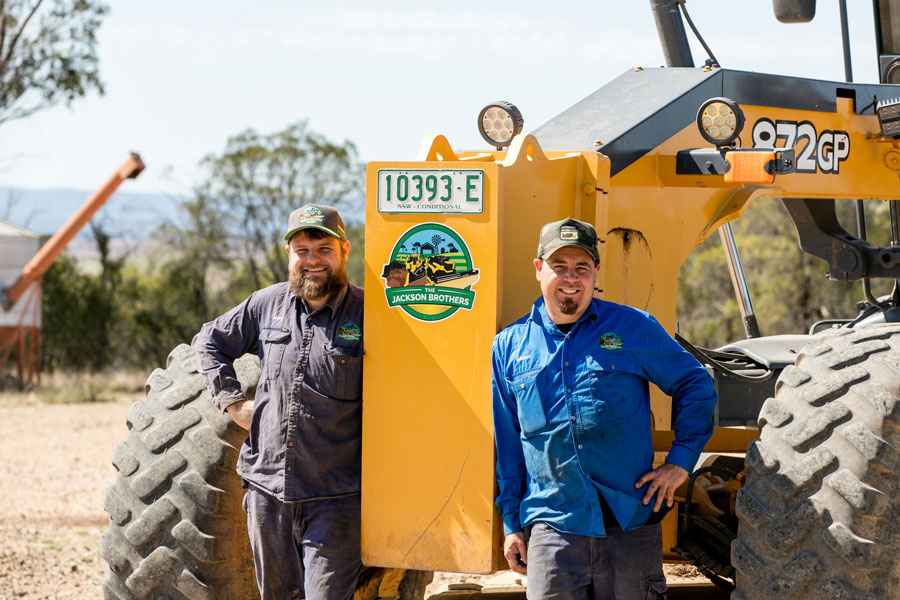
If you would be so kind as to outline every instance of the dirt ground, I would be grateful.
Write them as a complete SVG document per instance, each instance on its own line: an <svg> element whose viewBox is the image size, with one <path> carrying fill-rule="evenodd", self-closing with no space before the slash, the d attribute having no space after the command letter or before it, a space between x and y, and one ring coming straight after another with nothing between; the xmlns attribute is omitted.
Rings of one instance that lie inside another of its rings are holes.
<svg viewBox="0 0 900 600"><path fill-rule="evenodd" d="M116 473L110 461L116 444L128 437L125 422L130 402L66 404L46 404L17 397L13 402L0 393L0 480L3 484L0 499L0 600L26 599L83 600L102 597L100 585L108 569L98 550L98 539L109 522L103 507L104 490L113 482ZM448 583L470 582L484 583L489 577L438 573L428 592L433 593L445 588ZM667 568L668 575L682 574L686 568L677 566Z"/></svg>
<svg viewBox="0 0 900 600"><path fill-rule="evenodd" d="M39 404L10 405L0 399L0 479L3 483L0 499L0 599L80 599L101 598L100 583L108 568L98 551L99 536L108 524L108 517L103 509L103 493L116 475L110 459L116 444L127 437L126 419L129 403Z"/></svg>

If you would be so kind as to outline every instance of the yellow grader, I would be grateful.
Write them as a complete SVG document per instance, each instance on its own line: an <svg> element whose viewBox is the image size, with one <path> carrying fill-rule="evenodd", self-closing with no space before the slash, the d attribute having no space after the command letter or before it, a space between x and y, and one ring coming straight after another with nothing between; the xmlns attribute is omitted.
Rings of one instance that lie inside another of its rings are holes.
<svg viewBox="0 0 900 600"><path fill-rule="evenodd" d="M723 69L713 62L692 68L676 2L652 2L670 67L630 70L527 135L520 133L522 119L509 103L492 104L478 117L489 151L459 151L442 135L427 137L415 161L369 163L366 186L364 411L362 469L362 558L366 565L356 597L420 598L430 571L489 573L503 568L501 526L494 505L494 456L491 413L490 348L495 333L527 312L538 292L531 265L538 230L546 222L572 217L594 223L602 242L598 297L649 311L674 334L678 269L691 252L713 234L721 236L749 337L712 352L681 342L707 365L720 393L715 428L702 459L663 524L665 557L694 563L737 599L900 598L900 325L900 294L874 298L868 280L900 277L900 86L814 80ZM245 433L213 407L190 346L182 345L147 379L147 398L130 408L130 435L114 452L117 479L104 496L111 523L100 544L111 571L102 587L107 600L252 598L256 594L234 461ZM759 337L730 226L760 196L780 198L796 225L801 248L825 261L830 279L864 282L860 313L816 333ZM894 239L882 247L844 229L836 217L836 199L891 201ZM899 3L875 0L884 80L899 63ZM652 441L660 462L673 441L671 400L654 389ZM802 20L810 2L776 2L788 20ZM245 388L252 391L259 373L252 356L240 360ZM414 277L408 265L428 266L427 276Z"/></svg>

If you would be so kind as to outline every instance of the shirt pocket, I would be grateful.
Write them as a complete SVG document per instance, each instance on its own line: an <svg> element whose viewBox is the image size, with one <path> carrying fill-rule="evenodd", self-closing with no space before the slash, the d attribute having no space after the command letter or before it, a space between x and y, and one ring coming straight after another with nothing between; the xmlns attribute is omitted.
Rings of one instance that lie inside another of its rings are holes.
<svg viewBox="0 0 900 600"><path fill-rule="evenodd" d="M586 360L587 373L590 383L591 397L598 417L609 419L627 418L634 415L645 403L644 392L645 380L640 376L635 360L627 354L608 353L598 356L587 355Z"/></svg>
<svg viewBox="0 0 900 600"><path fill-rule="evenodd" d="M516 398L517 414L521 428L525 434L532 434L546 427L547 422L537 383L537 377L540 372L540 369L514 375L508 382L511 391Z"/></svg>
<svg viewBox="0 0 900 600"><path fill-rule="evenodd" d="M340 400L349 401L361 399L362 356L357 356L359 349L345 348L326 343L325 348L325 360L326 376L330 378L333 384L331 396Z"/></svg>
<svg viewBox="0 0 900 600"><path fill-rule="evenodd" d="M291 336L291 331L279 328L265 328L260 332L259 340L263 348L263 364L265 369L266 379L272 380L276 379L280 376L286 348L290 342Z"/></svg>

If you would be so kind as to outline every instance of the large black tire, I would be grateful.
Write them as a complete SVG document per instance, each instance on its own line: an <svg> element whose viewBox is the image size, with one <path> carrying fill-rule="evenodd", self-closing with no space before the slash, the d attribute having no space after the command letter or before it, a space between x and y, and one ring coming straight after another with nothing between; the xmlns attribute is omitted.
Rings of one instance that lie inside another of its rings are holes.
<svg viewBox="0 0 900 600"><path fill-rule="evenodd" d="M132 406L127 419L129 438L117 446L112 459L118 473L114 484L107 489L103 506L110 516L110 526L100 539L100 552L111 568L102 585L104 600L250 600L259 598L247 533L246 516L241 506L243 491L235 467L239 448L248 434L213 405L204 378L198 371L195 351L184 343L170 352L165 369L155 369L146 382L147 397ZM356 600L421 600L433 574L429 572L372 568L365 571L355 595ZM248 354L234 363L246 396L253 397L260 374L258 358Z"/></svg>
<svg viewBox="0 0 900 600"><path fill-rule="evenodd" d="M146 382L147 397L132 406L127 419L129 438L117 446L112 461L118 472L115 482L105 493L104 507L110 516L110 526L100 539L100 552L111 568L102 585L105 600L217 600L258 598L242 502L241 482L235 471L236 454L247 433L213 405L204 378L197 370L195 351L184 343L170 353L165 370L155 369ZM235 363L244 390L252 397L259 375L258 359L250 354Z"/></svg>
<svg viewBox="0 0 900 600"><path fill-rule="evenodd" d="M799 353L795 366L785 369L776 385L774 398L767 400L760 413L760 438L747 449L747 480L737 497L736 511L740 519L738 536L732 545L732 562L737 569L736 588L731 600L751 600L900 598L900 400L900 326L881 325L854 329L838 329L824 335Z"/></svg>

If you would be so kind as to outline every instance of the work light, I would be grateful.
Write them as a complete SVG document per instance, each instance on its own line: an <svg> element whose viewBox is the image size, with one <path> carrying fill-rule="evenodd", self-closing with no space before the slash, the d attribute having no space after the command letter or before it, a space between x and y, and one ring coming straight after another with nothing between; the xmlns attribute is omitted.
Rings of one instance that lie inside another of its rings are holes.
<svg viewBox="0 0 900 600"><path fill-rule="evenodd" d="M499 150L510 145L513 138L522 131L524 121L520 112L513 104L503 101L498 101L487 105L480 112L478 118L478 128L481 135L488 143L494 146Z"/></svg>
<svg viewBox="0 0 900 600"><path fill-rule="evenodd" d="M883 65L883 83L890 84L900 84L900 59L896 58L892 58Z"/></svg>
<svg viewBox="0 0 900 600"><path fill-rule="evenodd" d="M703 138L710 143L719 147L730 146L734 140L738 138L744 126L744 116L737 103L729 99L720 97L707 100L700 107L697 114L697 125Z"/></svg>

